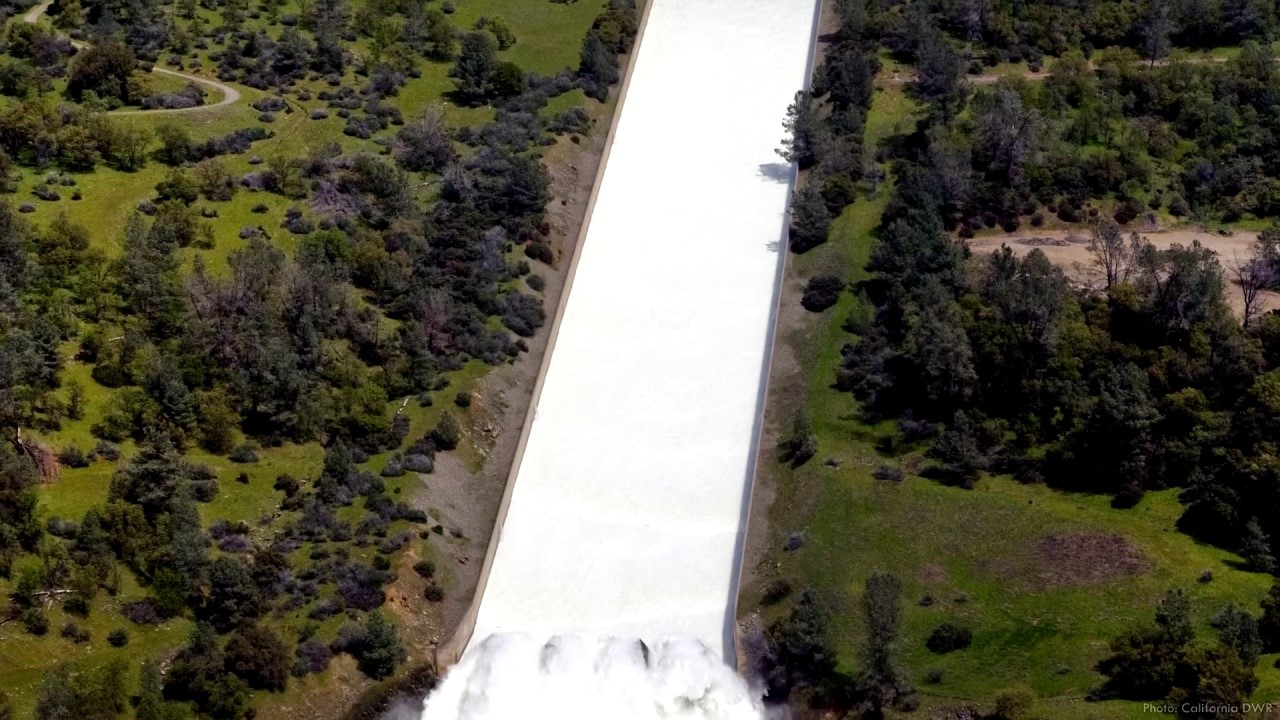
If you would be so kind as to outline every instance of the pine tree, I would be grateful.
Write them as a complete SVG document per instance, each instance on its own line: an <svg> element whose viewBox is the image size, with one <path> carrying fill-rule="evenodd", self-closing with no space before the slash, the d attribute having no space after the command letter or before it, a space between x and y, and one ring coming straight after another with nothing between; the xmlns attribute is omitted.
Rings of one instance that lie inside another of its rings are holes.
<svg viewBox="0 0 1280 720"><path fill-rule="evenodd" d="M394 625L379 611L370 614L366 627L366 642L358 660L358 667L366 675L375 679L382 679L393 674L397 665L404 659L405 651Z"/></svg>
<svg viewBox="0 0 1280 720"><path fill-rule="evenodd" d="M1245 560L1249 568L1257 572L1270 573L1276 571L1276 560L1272 550L1270 538L1262 529L1257 518L1252 518L1246 526L1240 554Z"/></svg>

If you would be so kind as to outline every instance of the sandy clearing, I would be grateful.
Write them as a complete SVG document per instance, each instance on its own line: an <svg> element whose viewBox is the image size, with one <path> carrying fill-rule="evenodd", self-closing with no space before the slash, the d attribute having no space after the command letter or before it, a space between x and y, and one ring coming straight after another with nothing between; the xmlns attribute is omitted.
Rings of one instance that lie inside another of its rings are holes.
<svg viewBox="0 0 1280 720"><path fill-rule="evenodd" d="M998 250L1006 244L1021 258L1034 249L1041 249L1051 262L1060 267L1074 280L1095 288L1102 287L1103 276L1088 248L1088 229L1027 230L1014 233L998 233L978 236L965 241L975 255L984 255ZM1196 241L1216 253L1225 268L1235 260L1247 258L1257 238L1257 232L1237 230L1225 235L1211 231L1183 228L1141 232L1157 248L1166 249L1175 244L1188 245ZM1243 299L1238 289L1232 284L1227 290L1227 300L1238 315L1243 309ZM1280 293L1264 292L1263 311L1280 308Z"/></svg>

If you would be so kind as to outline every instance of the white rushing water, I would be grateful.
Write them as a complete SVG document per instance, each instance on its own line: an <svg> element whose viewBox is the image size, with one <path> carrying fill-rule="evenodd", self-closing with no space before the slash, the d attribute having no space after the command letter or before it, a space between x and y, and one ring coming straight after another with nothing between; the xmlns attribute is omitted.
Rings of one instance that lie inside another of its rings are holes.
<svg viewBox="0 0 1280 720"><path fill-rule="evenodd" d="M649 0L653 4L512 497L468 652L426 704L425 718L757 718L760 706L723 661L733 657L733 606L781 259L791 168L777 157L785 109L805 83L815 26L815 0Z"/></svg>

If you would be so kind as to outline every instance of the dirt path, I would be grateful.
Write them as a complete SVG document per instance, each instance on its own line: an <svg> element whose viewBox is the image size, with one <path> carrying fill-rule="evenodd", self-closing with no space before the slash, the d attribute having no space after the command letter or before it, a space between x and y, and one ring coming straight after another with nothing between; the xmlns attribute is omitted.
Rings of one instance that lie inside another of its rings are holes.
<svg viewBox="0 0 1280 720"><path fill-rule="evenodd" d="M1039 82L1044 80L1051 74L1047 68L1039 71L1026 70L1018 72L991 74L966 75L966 79L970 84L979 86L994 85L1002 79L1019 77L1030 82ZM915 72L905 71L893 72L889 77L889 83L897 85L904 85L915 81L916 77ZM1222 63L1226 62L1228 58L1181 58L1176 61L1191 64ZM1170 64L1170 59L1161 59L1152 63L1148 61L1139 61L1139 64L1156 67L1160 67ZM1097 70L1097 66L1091 61L1088 66L1092 70Z"/></svg>
<svg viewBox="0 0 1280 720"><path fill-rule="evenodd" d="M34 24L46 13L53 3L53 0L45 0L30 9L23 17L24 21L29 24Z"/></svg>
<svg viewBox="0 0 1280 720"><path fill-rule="evenodd" d="M239 91L226 84L187 73L157 67L153 67L152 72L179 78L216 90L223 96L219 102L186 108L166 108L143 110L124 110L112 111L112 115L170 114L200 112L227 106L238 102L242 96ZM24 23L35 24L41 19L53 4L53 0L47 0L29 10L23 17ZM87 49L89 44L78 41L72 41L73 46L78 50Z"/></svg>

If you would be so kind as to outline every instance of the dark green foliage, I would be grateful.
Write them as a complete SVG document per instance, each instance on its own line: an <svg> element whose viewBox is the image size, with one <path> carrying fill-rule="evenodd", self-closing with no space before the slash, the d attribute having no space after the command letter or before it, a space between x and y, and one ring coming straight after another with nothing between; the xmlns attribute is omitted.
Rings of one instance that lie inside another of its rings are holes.
<svg viewBox="0 0 1280 720"><path fill-rule="evenodd" d="M791 222L789 240L791 249L795 252L802 253L826 242L828 237L832 218L825 201L819 189L812 185L807 185L795 193L791 207Z"/></svg>
<svg viewBox="0 0 1280 720"><path fill-rule="evenodd" d="M806 284L801 299L801 303L804 308L812 312L820 312L829 308L836 304L845 287L845 282L836 276L830 275L818 275L810 279Z"/></svg>
<svg viewBox="0 0 1280 720"><path fill-rule="evenodd" d="M1276 570L1276 561L1273 553L1271 540L1259 525L1258 521L1255 517L1247 523L1244 533L1244 538L1241 548L1241 554L1250 568L1256 572L1271 573Z"/></svg>
<svg viewBox="0 0 1280 720"><path fill-rule="evenodd" d="M213 628L207 624L201 623L194 628L188 643L174 659L164 680L164 697L169 700L193 702L203 712L219 720L234 720L242 714L247 702L247 686L238 678L224 669L225 657Z"/></svg>
<svg viewBox="0 0 1280 720"><path fill-rule="evenodd" d="M97 44L77 54L71 72L67 87L68 96L76 100L82 100L86 93L92 92L101 98L110 98L126 104L140 98L133 95L130 81L134 76L136 61L132 50L120 43L110 41Z"/></svg>
<svg viewBox="0 0 1280 720"><path fill-rule="evenodd" d="M778 151L783 158L798 165L800 169L807 170L817 162L824 142L825 127L821 118L818 104L812 94L806 91L798 91L792 105L788 107L786 119L783 124L788 136L783 141L783 148Z"/></svg>
<svg viewBox="0 0 1280 720"><path fill-rule="evenodd" d="M366 633L364 641L356 653L358 668L366 675L375 679L381 679L390 676L404 659L405 653L395 626L380 612L373 612L369 616L365 629Z"/></svg>
<svg viewBox="0 0 1280 720"><path fill-rule="evenodd" d="M271 629L254 624L236 630L228 640L225 650L227 669L246 682L251 688L279 691L285 688L291 663L288 650L285 645Z"/></svg>
<svg viewBox="0 0 1280 720"><path fill-rule="evenodd" d="M803 465L815 455L817 450L817 437L812 428L811 418L803 412L798 412L793 419L790 435L779 444L779 459L796 467Z"/></svg>
<svg viewBox="0 0 1280 720"><path fill-rule="evenodd" d="M578 74L589 96L602 101L607 97L609 86L617 82L620 76L617 57L608 47L597 32L588 33L583 43L580 55Z"/></svg>
<svg viewBox="0 0 1280 720"><path fill-rule="evenodd" d="M211 562L208 569L210 585L209 594L204 603L202 614L219 632L225 632L233 628L250 624L261 614L263 604L260 590L245 562L234 556L220 555Z"/></svg>
<svg viewBox="0 0 1280 720"><path fill-rule="evenodd" d="M420 560L414 564L413 569L417 574L425 579L431 579L434 575L436 571L436 566L432 561L423 559L425 560Z"/></svg>
<svg viewBox="0 0 1280 720"><path fill-rule="evenodd" d="M450 413L446 412L441 414L436 426L428 435L427 439L435 449L443 451L455 450L459 442L461 430L457 422Z"/></svg>
<svg viewBox="0 0 1280 720"><path fill-rule="evenodd" d="M859 682L873 711L878 711L895 703L912 692L909 682L897 665L897 647L900 637L902 618L901 583L895 576L875 571L866 580L862 601L862 605L866 634L860 649L862 665Z"/></svg>
<svg viewBox="0 0 1280 720"><path fill-rule="evenodd" d="M770 626L767 635L770 649L769 674L766 679L769 698L784 701L793 690L823 683L834 670L836 661L836 651L827 636L829 613L816 594L806 587L800 594L794 607L788 616Z"/></svg>
<svg viewBox="0 0 1280 720"><path fill-rule="evenodd" d="M1261 605L1263 613L1258 622L1258 629L1263 645L1263 651L1269 653L1280 652L1280 582L1272 585L1266 597L1262 600Z"/></svg>
<svg viewBox="0 0 1280 720"><path fill-rule="evenodd" d="M459 95L469 102L480 103L492 95L493 91L492 83L494 74L498 66L497 54L498 45L492 34L484 31L475 31L462 35L461 50L449 75L453 79Z"/></svg>
<svg viewBox="0 0 1280 720"><path fill-rule="evenodd" d="M933 652L943 654L964 649L970 646L972 642L972 632L969 628L948 622L940 625L933 630L926 641L926 647Z"/></svg>
<svg viewBox="0 0 1280 720"><path fill-rule="evenodd" d="M1222 645L1235 651L1246 668L1253 668L1261 653L1263 646L1257 619L1233 602L1225 607L1214 616L1212 624L1217 631Z"/></svg>
<svg viewBox="0 0 1280 720"><path fill-rule="evenodd" d="M90 669L74 668L67 664L60 664L43 677L37 697L35 715L36 720L113 720L126 709L128 693L124 685L126 670L123 660L113 658L101 666Z"/></svg>
<svg viewBox="0 0 1280 720"><path fill-rule="evenodd" d="M122 628L117 628L109 633L107 637L108 643L113 647L121 648L127 645L129 641L129 636L127 631Z"/></svg>

